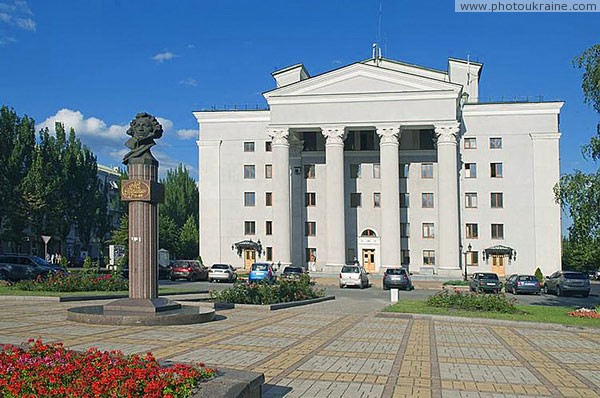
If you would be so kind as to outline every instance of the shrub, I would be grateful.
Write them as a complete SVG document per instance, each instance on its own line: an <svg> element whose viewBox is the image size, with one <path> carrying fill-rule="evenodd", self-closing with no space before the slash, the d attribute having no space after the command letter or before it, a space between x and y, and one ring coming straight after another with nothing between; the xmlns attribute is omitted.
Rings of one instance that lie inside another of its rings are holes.
<svg viewBox="0 0 600 398"><path fill-rule="evenodd" d="M297 280L281 280L274 284L270 284L265 282L253 283L236 283L233 287L220 291L215 291L211 292L211 298L218 302L223 302L241 304L271 304L297 301L316 298L324 296L324 289L314 289L310 284L310 279L307 275L303 275Z"/></svg>
<svg viewBox="0 0 600 398"><path fill-rule="evenodd" d="M516 300L507 298L504 294L482 294L463 292L456 290L451 291L447 289L443 290L428 298L426 303L430 306L452 309L509 313L515 313L519 312L515 305Z"/></svg>
<svg viewBox="0 0 600 398"><path fill-rule="evenodd" d="M142 397L187 397L191 395L199 382L214 377L217 369L206 368L203 364L193 365L180 364L170 367L161 367L151 353L141 356L136 355L126 356L119 351L101 352L93 348L85 352L78 352L65 349L61 343L44 344L41 340L30 340L27 349L8 345L0 348L0 396L8 398L25 397Z"/></svg>
<svg viewBox="0 0 600 398"><path fill-rule="evenodd" d="M543 285L544 281L544 276L540 268L536 268L535 273L536 278L537 278L541 285Z"/></svg>
<svg viewBox="0 0 600 398"><path fill-rule="evenodd" d="M451 280L443 283L443 286L469 286L469 282L468 281L460 280Z"/></svg>
<svg viewBox="0 0 600 398"><path fill-rule="evenodd" d="M102 275L83 273L59 274L53 275L47 278L39 278L36 280L25 280L15 283L14 287L21 290L32 291L70 292L95 291L124 291L128 290L128 281L111 274Z"/></svg>

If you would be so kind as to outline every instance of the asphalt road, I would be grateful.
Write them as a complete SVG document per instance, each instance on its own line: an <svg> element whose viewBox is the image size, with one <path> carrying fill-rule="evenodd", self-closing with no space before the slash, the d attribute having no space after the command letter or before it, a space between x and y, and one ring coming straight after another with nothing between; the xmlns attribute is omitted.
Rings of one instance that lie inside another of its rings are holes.
<svg viewBox="0 0 600 398"><path fill-rule="evenodd" d="M516 298L520 304L531 305L559 306L578 307L591 307L600 306L600 282L596 281L592 281L592 288L589 297L585 298L578 296L574 296L558 297L554 295L513 295L507 292L507 296ZM355 299L369 300L371 299L383 302L388 302L390 298L390 292L382 290L381 286L378 284L365 289L353 288L347 288L341 289L336 286L323 286L328 294L338 297L347 297ZM224 289L229 287L233 284L227 283L211 283L203 281L196 282L178 281L160 280L160 286L203 290ZM415 289L411 291L399 291L399 299L416 300L423 300L436 293L436 290Z"/></svg>

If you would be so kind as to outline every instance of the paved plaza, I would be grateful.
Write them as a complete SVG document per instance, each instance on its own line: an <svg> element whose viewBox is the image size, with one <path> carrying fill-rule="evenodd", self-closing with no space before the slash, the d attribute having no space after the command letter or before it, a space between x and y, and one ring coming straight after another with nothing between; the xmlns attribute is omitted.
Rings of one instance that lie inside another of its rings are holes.
<svg viewBox="0 0 600 398"><path fill-rule="evenodd" d="M119 349L126 353L153 352L158 358L184 362L201 361L211 365L265 373L266 383L263 392L265 397L512 397L600 397L600 333L589 329L539 328L516 324L495 325L465 319L461 321L381 317L376 315L387 303L382 300L363 300L344 297L336 300L308 306L276 311L238 309L219 311L217 321L196 325L156 327L101 326L72 323L66 320L66 308L90 303L61 303L38 300L0 300L0 343L18 344L32 337L41 337L45 341L62 341L71 348Z"/></svg>

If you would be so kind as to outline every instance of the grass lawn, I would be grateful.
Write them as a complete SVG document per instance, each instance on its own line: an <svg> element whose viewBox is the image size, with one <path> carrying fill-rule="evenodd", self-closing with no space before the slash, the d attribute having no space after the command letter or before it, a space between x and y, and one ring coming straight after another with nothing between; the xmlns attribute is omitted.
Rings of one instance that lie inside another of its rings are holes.
<svg viewBox="0 0 600 398"><path fill-rule="evenodd" d="M517 308L525 314L509 314L489 312L458 310L448 309L428 306L425 301L415 300L402 300L384 309L385 312L391 312L417 314L427 314L479 318L484 318L517 321L523 321L560 324L574 326L600 327L600 319L578 318L569 316L566 314L575 308L554 306L545 306L517 305Z"/></svg>
<svg viewBox="0 0 600 398"><path fill-rule="evenodd" d="M104 291L70 292L59 292L37 291L31 291L21 290L10 287L0 286L0 296L5 295L28 296L64 297L81 296L93 296L116 295L128 295L128 291ZM192 289L167 287L165 288L159 288L159 294L165 294L183 292L190 292Z"/></svg>

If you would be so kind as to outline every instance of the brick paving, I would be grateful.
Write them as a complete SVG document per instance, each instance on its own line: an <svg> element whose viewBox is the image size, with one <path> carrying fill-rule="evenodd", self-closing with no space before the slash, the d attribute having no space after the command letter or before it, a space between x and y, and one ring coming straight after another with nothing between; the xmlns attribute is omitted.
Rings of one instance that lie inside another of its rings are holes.
<svg viewBox="0 0 600 398"><path fill-rule="evenodd" d="M600 397L600 333L590 329L533 328L519 324L493 325L471 320L420 319L376 317L376 313L386 305L384 300L340 299L309 306L271 312L248 309L218 311L218 320L206 324L179 326L142 327L84 325L66 321L66 308L90 304L52 302L39 300L15 301L0 301L0 343L17 344L37 336L47 341L63 341L67 346L82 350L91 346L103 349L119 349L127 353L153 352L158 358L184 362L202 361L210 365L263 372L267 382L263 392L265 397L378 397L486 398L539 397Z"/></svg>

